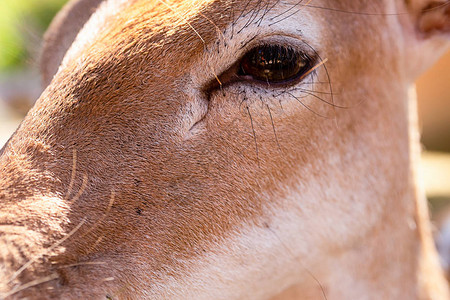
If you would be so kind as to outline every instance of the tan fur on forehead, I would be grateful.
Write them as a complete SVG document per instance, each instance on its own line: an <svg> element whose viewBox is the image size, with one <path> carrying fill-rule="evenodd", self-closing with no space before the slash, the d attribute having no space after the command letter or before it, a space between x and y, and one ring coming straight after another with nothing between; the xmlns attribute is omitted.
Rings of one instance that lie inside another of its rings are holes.
<svg viewBox="0 0 450 300"><path fill-rule="evenodd" d="M155 1L134 1L124 9L124 13L114 17L108 21L109 26L95 39L94 49L111 50L108 46L112 42L122 46L114 49L123 53L132 51L135 56L143 54L145 59L150 51L154 52L159 47L164 47L164 53L169 54L176 45L184 44L189 45L185 49L186 58L192 56L192 52L204 50L205 46L213 41L224 27L228 25L231 20L227 3L222 3L218 1Z"/></svg>
<svg viewBox="0 0 450 300"><path fill-rule="evenodd" d="M128 3L122 14L106 19L105 29L91 41L88 52L89 56L82 58L81 63L77 60L76 65L88 72L92 68L110 76L115 73L125 77L130 76L134 77L138 75L134 74L136 69L140 70L150 62L154 65L157 72L164 72L164 76L178 77L188 68L170 68L181 63L188 64L200 56L218 39L222 37L224 28L241 18L245 23L248 18L258 19L252 12L263 7L284 12L296 7L297 2L288 3L280 2L275 5L269 1L254 0L244 1L174 1L170 2L154 0L156 1L135 1ZM322 8L331 8L338 9L342 6L348 8L349 4L332 1L317 2L317 7L309 10L313 13L319 13ZM365 11L369 6L374 8L379 5L369 4L360 0L357 4L352 4L350 11ZM113 67L117 71L113 72L106 65ZM178 51L179 45L183 45L183 51ZM267 16L260 12L262 20ZM118 45L111 49L111 44Z"/></svg>
<svg viewBox="0 0 450 300"><path fill-rule="evenodd" d="M263 19L269 10L293 12L312 6L311 11L331 8L351 12L383 13L384 6L378 1L308 1L304 3L296 1L280 1L273 3L275 1L257 0L236 1L224 0L210 0L206 1L202 0L193 1L181 0L172 1L156 0L136 0L127 4L123 14L117 15L109 24L104 32L97 40L106 39L105 45L112 41L120 42L124 38L129 43L137 40L143 40L163 31L164 38L159 36L154 38L167 46L187 43L195 49L206 44L213 42L225 27L230 25L238 19L248 19L255 18L255 20ZM258 17L252 13L258 10Z"/></svg>

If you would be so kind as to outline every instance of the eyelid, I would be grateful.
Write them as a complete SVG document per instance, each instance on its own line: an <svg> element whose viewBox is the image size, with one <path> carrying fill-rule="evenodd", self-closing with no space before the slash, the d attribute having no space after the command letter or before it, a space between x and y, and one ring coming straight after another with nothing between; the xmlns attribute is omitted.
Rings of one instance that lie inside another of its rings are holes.
<svg viewBox="0 0 450 300"><path fill-rule="evenodd" d="M206 74L199 74L202 79L199 83L198 88L207 96L215 90L222 90L228 86L233 85L245 78L240 78L236 76L239 63L246 54L252 49L261 45L276 44L296 50L305 54L312 59L314 65L320 60L319 54L303 38L297 34L292 34L284 32L275 31L267 34L256 34L248 37L245 41L234 47L229 46L225 49L210 52L213 53L224 53L220 55L225 60L222 66L218 65L211 67L212 64L216 64L218 60L216 54L207 58L205 67L213 71ZM263 88L267 88L267 83L256 82L250 83L252 78L246 78L250 80L241 83L244 84L258 85ZM282 85L273 84L272 87L279 88L286 87L286 85ZM217 47L223 47L219 43ZM290 84L294 85L297 83L293 82ZM227 51L232 51L235 53L230 53Z"/></svg>
<svg viewBox="0 0 450 300"><path fill-rule="evenodd" d="M296 82L298 78L303 78L306 73L314 66L315 60L309 54L297 49L276 44L264 44L251 49L240 59L241 67L239 70L241 77L244 81L267 83L271 85L277 86L292 85ZM250 78L243 78L245 74L250 75ZM263 68L259 63L263 63ZM272 59L276 60L274 63ZM253 63L257 61L256 65ZM261 73L262 71L266 74Z"/></svg>
<svg viewBox="0 0 450 300"><path fill-rule="evenodd" d="M255 85L265 88L269 87L268 86L267 82L256 80L249 76L238 75L238 71L242 60L248 52L255 48L259 46L270 45L267 41L262 41L256 45L255 45L240 56L230 67L220 74L218 74L205 85L203 92L208 95L212 92L219 89L223 89L231 85L235 84L239 82L248 84ZM306 57L309 61L309 67L312 68L317 64L318 58L317 54L312 54L311 51L308 52L304 50L306 48L300 49L293 47L292 44L286 46L301 52L301 55ZM289 86L293 86L297 84L307 76L300 75L299 78L294 79L276 83L271 83L268 85L272 88L284 88ZM310 75L311 72L307 71L304 74Z"/></svg>
<svg viewBox="0 0 450 300"><path fill-rule="evenodd" d="M265 35L255 35L251 37L244 43L239 47L239 51L242 55L246 53L251 49L266 44L277 44L288 48L292 48L300 50L309 51L310 49L307 43L303 40L301 36L293 35L282 32L275 32Z"/></svg>

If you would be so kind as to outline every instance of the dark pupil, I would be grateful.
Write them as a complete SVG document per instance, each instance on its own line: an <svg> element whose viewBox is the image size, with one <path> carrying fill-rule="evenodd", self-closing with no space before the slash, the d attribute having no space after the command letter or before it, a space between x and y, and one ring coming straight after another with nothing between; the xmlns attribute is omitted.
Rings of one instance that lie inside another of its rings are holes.
<svg viewBox="0 0 450 300"><path fill-rule="evenodd" d="M240 75L252 76L255 80L265 81L269 83L274 83L286 81L296 78L300 76L307 71L307 60L303 57L301 53L292 49L280 46L261 46L252 50L244 56L241 62Z"/></svg>

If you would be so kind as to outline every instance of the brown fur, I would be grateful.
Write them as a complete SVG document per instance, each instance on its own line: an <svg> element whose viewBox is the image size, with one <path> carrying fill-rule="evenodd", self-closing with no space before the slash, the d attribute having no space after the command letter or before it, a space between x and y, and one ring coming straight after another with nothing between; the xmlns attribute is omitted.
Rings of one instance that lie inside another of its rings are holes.
<svg viewBox="0 0 450 300"><path fill-rule="evenodd" d="M387 16L389 6L369 1L313 1L311 5L355 12L370 11L381 15L372 18L306 7L302 14L308 22L314 21L320 29L320 40L305 34L305 41L329 61L318 72L317 81L331 80L335 103L348 109L335 108L309 96L304 100L310 109L330 118L322 118L297 103L269 103L270 112L258 99L245 102L238 87L232 85L209 92L209 85L226 70L226 66L213 66L213 72L206 68L210 60L225 59L229 41L215 43L241 11L247 19L255 9L262 10L258 1L178 1L170 2L137 0L126 4L120 12L107 19L105 28L79 50L71 48L61 68L16 133L1 152L0 171L1 224L5 224L2 255L5 262L5 294L16 286L41 278L50 280L16 293L11 297L116 298L171 297L164 287L168 277L182 282L203 255L219 252L222 243L247 227L277 227L268 221L277 210L289 207L308 228L320 220L340 218L336 228L320 225L310 233L318 242L313 246L321 255L345 262L354 278L368 283L367 298L384 299L401 296L428 299L433 292L423 279L422 259L435 254L430 242L427 216L415 191L411 149L418 141L411 137L406 88L423 67L408 62L411 57L419 58L418 43L413 33L416 18L409 15ZM345 289L337 288L332 264L315 268L329 297L346 299ZM310 293L312 298L322 297L323 290L300 283L289 292L296 297ZM442 294L446 293L437 267L428 270ZM300 187L299 204L286 200L290 192ZM46 51L65 51L69 46L62 40L62 46L47 45ZM15 278L13 273L35 256L35 261ZM312 200L300 197L311 189L316 197ZM271 97L262 87L253 87L254 92ZM58 247L52 247L64 238L71 231L71 236ZM44 77L50 78L55 70L51 66ZM397 10L407 10L399 0ZM342 235L339 226L346 228Z"/></svg>

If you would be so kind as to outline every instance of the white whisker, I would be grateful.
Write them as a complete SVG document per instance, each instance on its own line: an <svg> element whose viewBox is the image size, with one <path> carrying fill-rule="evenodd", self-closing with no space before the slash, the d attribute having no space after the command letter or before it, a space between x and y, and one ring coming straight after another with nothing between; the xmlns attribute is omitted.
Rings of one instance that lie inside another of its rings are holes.
<svg viewBox="0 0 450 300"><path fill-rule="evenodd" d="M65 236L50 247L45 249L38 255L37 255L31 259L15 272L8 281L8 283L10 283L14 280L25 270L36 261L40 258L54 249L60 245L69 238L81 228L84 223L85 223L86 219L85 218L74 228Z"/></svg>
<svg viewBox="0 0 450 300"><path fill-rule="evenodd" d="M25 284L19 286L15 288L9 292L0 296L2 299L6 299L6 298L24 290L56 279L59 277L57 273L52 273L51 275L44 277L36 279Z"/></svg>

